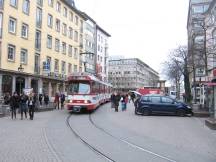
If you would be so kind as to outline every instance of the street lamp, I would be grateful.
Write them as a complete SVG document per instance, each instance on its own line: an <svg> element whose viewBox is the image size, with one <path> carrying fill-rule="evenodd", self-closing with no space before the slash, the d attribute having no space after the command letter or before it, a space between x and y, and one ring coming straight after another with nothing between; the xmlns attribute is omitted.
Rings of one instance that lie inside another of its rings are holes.
<svg viewBox="0 0 216 162"><path fill-rule="evenodd" d="M25 71L24 70L24 67L23 69L22 64L20 64L19 68L18 66L18 71L21 72Z"/></svg>
<svg viewBox="0 0 216 162"><path fill-rule="evenodd" d="M21 94L21 85L23 81L21 78L18 78L19 86L19 94ZM18 66L18 71L21 72L25 71L24 70L24 67L23 69L22 64L20 64L19 68Z"/></svg>

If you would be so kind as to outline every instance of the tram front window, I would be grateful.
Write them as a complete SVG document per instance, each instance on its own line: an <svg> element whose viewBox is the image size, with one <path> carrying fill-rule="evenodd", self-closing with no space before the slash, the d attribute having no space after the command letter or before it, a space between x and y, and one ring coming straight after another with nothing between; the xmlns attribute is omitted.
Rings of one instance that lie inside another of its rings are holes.
<svg viewBox="0 0 216 162"><path fill-rule="evenodd" d="M68 89L69 93L76 94L89 94L90 92L90 85L87 83L70 83Z"/></svg>

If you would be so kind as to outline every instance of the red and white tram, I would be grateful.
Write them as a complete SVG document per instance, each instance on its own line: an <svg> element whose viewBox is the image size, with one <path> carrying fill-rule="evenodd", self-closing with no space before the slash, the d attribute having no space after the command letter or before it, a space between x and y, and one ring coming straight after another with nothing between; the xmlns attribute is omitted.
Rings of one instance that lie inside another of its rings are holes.
<svg viewBox="0 0 216 162"><path fill-rule="evenodd" d="M87 111L92 111L96 109L99 105L104 103L110 101L110 100L112 85L99 80L99 79L92 75L83 73L78 73L80 74L74 74L68 77L67 83L68 83L67 93L68 95L67 99L68 99L67 105L67 109L74 112Z"/></svg>

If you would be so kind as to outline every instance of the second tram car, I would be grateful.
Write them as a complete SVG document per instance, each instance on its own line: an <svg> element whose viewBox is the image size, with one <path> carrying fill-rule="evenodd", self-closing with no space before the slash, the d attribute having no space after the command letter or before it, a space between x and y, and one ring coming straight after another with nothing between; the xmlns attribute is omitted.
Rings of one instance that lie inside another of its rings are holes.
<svg viewBox="0 0 216 162"><path fill-rule="evenodd" d="M87 111L92 111L96 109L99 105L104 103L110 101L110 97L111 93L112 85L99 80L99 79L92 75L83 73L78 73L80 74L74 74L70 76L69 76L67 81L68 85L67 91L68 97L67 109L70 111L76 112Z"/></svg>

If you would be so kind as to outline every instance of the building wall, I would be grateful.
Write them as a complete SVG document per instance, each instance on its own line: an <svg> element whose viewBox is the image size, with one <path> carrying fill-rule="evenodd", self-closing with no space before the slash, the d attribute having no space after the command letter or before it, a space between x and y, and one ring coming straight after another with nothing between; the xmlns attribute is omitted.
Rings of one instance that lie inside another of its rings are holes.
<svg viewBox="0 0 216 162"><path fill-rule="evenodd" d="M140 60L135 58L133 59L123 59L113 60L109 60L109 82L113 85L114 89L122 91L135 90L139 88L146 87L156 87L158 86L159 78L159 74L146 64Z"/></svg>
<svg viewBox="0 0 216 162"><path fill-rule="evenodd" d="M97 41L97 45L96 49L97 53L97 66L100 66L100 71L99 73L102 79L102 80L107 81L108 77L108 40L109 36L103 32L103 31L98 28L97 29L97 39L96 37Z"/></svg>
<svg viewBox="0 0 216 162"><path fill-rule="evenodd" d="M43 63L47 58L48 56L51 57L51 67L50 72L55 72L58 74L62 74L61 63L63 60L65 63L65 71L64 75L68 75L68 67L69 63L72 64L72 73L74 70L74 65L77 65L78 72L83 66L80 61L79 53L83 51L82 47L79 45L83 43L83 37L82 22L85 21L83 17L80 14L78 10L69 5L63 0L54 0L53 8L48 5L48 1L44 1L42 6L37 5L37 0L30 1L30 9L28 15L24 14L22 10L23 6L23 0L17 0L18 4L17 7L12 7L9 0L4 1L3 15L3 19L2 28L3 30L1 42L1 71L0 69L1 74L5 74L13 76L13 91L15 90L17 78L19 76L24 77L25 81L25 87L29 87L32 79L36 79L36 83L42 88L49 89L49 93L51 96L51 90L54 94L54 89L59 92L60 86L58 85L63 83L65 78L57 76L51 76L43 73ZM22 65L24 69L23 73L18 72L18 68L20 65L20 53L22 48L28 50L27 63ZM41 28L36 28L36 8L38 7L42 9L42 24ZM41 31L41 50L35 50L35 36L36 30ZM9 61L7 57L8 57L8 44L14 45L16 49L15 52L15 57L14 61ZM16 19L16 30L15 34L8 33L9 23L9 17ZM40 73L35 74L34 69L35 59L35 53L38 53L40 56ZM28 24L28 39L21 38L21 29L22 23ZM47 23L47 19L48 13L52 15L53 18L52 23L52 28L48 27ZM55 38L60 39L60 51L58 52L55 51ZM52 36L52 45L51 49L47 48L47 35ZM54 62L55 58L59 60L59 72L54 71ZM56 32L56 18L60 19L60 32ZM62 54L62 42L66 42L66 54ZM56 4L58 1L61 5L61 11L60 13L56 11ZM69 38L69 27L73 27L73 39ZM63 35L63 22L68 26L66 31L67 35ZM69 56L68 49L68 45L72 45L72 57ZM67 8L67 18L63 14L63 7ZM75 41L75 31L79 32L78 33L78 39L79 40ZM70 12L74 13L73 14L73 21L70 20ZM77 50L77 59L74 55L74 51L75 47ZM76 15L78 19L78 24L75 23ZM42 82L40 85L41 80L42 78Z"/></svg>

